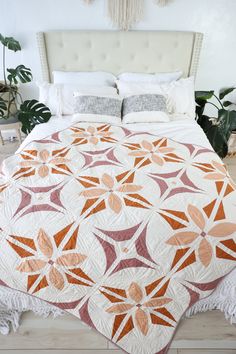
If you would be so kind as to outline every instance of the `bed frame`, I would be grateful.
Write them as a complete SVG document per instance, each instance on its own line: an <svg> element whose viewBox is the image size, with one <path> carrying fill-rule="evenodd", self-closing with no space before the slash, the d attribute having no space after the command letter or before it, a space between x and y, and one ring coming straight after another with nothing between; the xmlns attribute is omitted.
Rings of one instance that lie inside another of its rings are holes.
<svg viewBox="0 0 236 354"><path fill-rule="evenodd" d="M169 72L177 70L182 70L185 77L192 76L196 76L200 55L203 37L202 33L188 32L158 31L131 31L127 32L115 31L51 31L37 34L38 45L40 56L43 81L52 82L52 70L75 71L106 71L114 74L118 74L122 72L144 72L148 73L159 72Z"/></svg>

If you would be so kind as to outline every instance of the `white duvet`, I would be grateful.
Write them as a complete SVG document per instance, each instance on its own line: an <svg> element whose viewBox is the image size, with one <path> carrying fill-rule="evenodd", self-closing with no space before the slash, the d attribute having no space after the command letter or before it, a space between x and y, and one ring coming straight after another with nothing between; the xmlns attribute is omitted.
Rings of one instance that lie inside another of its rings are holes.
<svg viewBox="0 0 236 354"><path fill-rule="evenodd" d="M24 294L4 288L0 286L0 332L4 334L8 333L10 322L13 326L13 330L18 327L19 317L19 313L23 311L31 310L37 313L46 315L52 313L56 315L62 312L38 299L37 300ZM179 119L166 123L138 123L123 125L132 130L141 131L149 131L153 133L173 139L182 143L189 143L211 148L210 144L199 125L194 120L186 119ZM203 311L214 309L219 309L225 313L225 317L236 323L236 269L225 278L212 295L205 299L198 302L188 311L188 315ZM21 151L29 143L34 140L39 140L56 132L65 129L73 124L71 116L64 116L63 118L53 117L48 123L37 126L29 136L25 140L20 147L17 152Z"/></svg>

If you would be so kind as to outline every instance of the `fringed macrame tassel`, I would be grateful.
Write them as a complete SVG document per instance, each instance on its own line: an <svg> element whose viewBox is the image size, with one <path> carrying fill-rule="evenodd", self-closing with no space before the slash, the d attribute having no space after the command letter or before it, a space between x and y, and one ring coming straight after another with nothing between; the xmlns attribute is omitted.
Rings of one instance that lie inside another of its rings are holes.
<svg viewBox="0 0 236 354"><path fill-rule="evenodd" d="M160 6L166 6L168 2L168 0L155 0L156 3Z"/></svg>
<svg viewBox="0 0 236 354"><path fill-rule="evenodd" d="M129 30L133 24L134 25L137 22L142 19L144 6L144 0L107 0L108 8L108 14L112 21L114 25L123 30Z"/></svg>

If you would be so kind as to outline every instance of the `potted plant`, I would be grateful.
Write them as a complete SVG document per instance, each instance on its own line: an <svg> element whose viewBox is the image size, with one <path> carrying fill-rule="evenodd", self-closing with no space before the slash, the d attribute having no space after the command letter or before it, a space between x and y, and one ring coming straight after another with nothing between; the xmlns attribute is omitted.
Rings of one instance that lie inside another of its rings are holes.
<svg viewBox="0 0 236 354"><path fill-rule="evenodd" d="M33 77L30 69L21 64L14 68L6 68L6 49L16 52L21 50L20 43L12 37L5 37L0 33L0 43L3 47L2 65L3 69L3 80L0 84L0 124L9 124L19 120L22 124L22 130L26 135L38 124L46 122L50 119L51 115L49 108L36 100L28 100L24 102L18 89L19 84L24 84L32 81Z"/></svg>
<svg viewBox="0 0 236 354"><path fill-rule="evenodd" d="M195 91L196 111L196 117L197 121L204 131L208 138L213 148L220 157L223 158L227 155L228 151L228 142L232 132L236 130L236 110L230 110L230 106L234 104L229 100L223 101L226 96L230 93L235 90L235 87L231 87L220 91L219 98L214 91ZM211 117L205 114L204 114L207 103L213 106L217 111L216 117ZM213 103L213 97L216 100Z"/></svg>

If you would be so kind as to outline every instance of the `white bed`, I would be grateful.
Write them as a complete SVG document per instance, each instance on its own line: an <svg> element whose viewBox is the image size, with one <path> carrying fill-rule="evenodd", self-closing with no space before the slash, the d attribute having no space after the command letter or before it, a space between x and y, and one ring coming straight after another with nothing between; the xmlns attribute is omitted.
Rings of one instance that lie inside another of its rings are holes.
<svg viewBox="0 0 236 354"><path fill-rule="evenodd" d="M201 47L202 34L190 32L158 32L140 31L130 32L70 31L39 33L38 38L43 77L44 81L51 81L53 70L77 71L94 71L98 70L111 72L115 74L126 71L147 72L154 72L171 71L179 69L183 71L185 77L196 75ZM169 137L183 143L190 143L210 148L209 142L199 125L193 120L182 119L179 118L168 123L149 123L129 124L128 127L133 130L149 130L159 135ZM233 272L221 284L214 294L210 297L196 304L189 312L193 313L214 308L218 308L225 312L226 317L229 317L236 322L236 271ZM29 142L43 138L72 125L71 116L58 117L54 116L48 123L37 126L25 140L17 152L24 148ZM37 307L42 308L38 312L42 313L54 312L54 308L37 300L35 304L31 300L27 303L27 296L22 296L22 304L19 300L17 304L20 310L32 309L37 313ZM13 308L17 301L18 295L6 289L0 289L0 303L5 304ZM2 333L7 331L7 325L3 314ZM61 312L55 309L55 314Z"/></svg>

